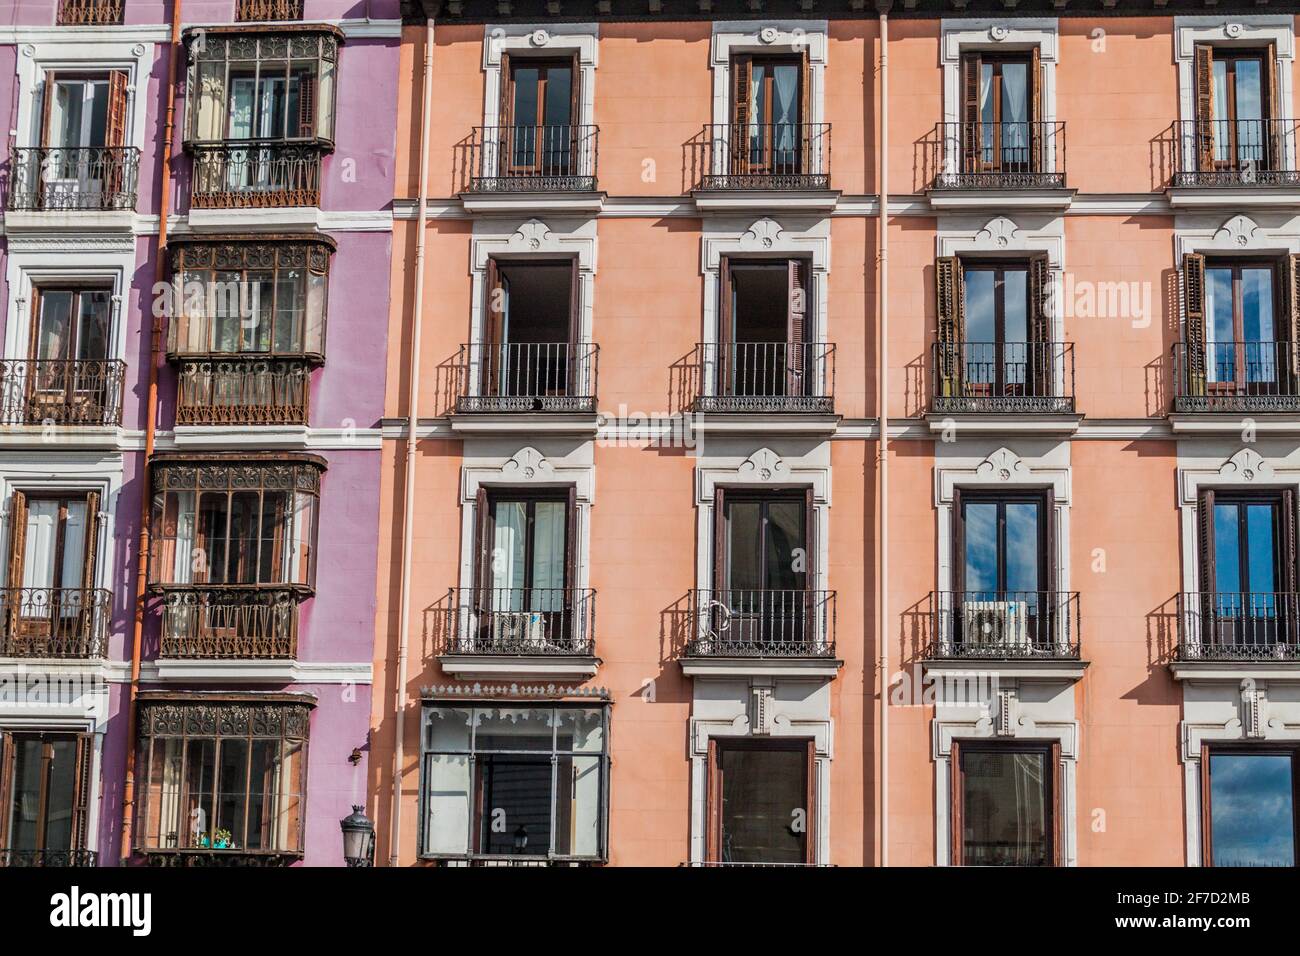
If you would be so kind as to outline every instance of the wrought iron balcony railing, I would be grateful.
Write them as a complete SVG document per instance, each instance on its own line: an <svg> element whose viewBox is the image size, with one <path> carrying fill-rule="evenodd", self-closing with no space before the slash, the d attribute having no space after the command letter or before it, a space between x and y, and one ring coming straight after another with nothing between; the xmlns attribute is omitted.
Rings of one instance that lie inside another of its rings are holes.
<svg viewBox="0 0 1300 956"><path fill-rule="evenodd" d="M235 358L228 361L183 361L179 371L176 421L178 425L270 425L279 424L308 425L310 376L311 366L302 361Z"/></svg>
<svg viewBox="0 0 1300 956"><path fill-rule="evenodd" d="M106 589L16 587L0 589L0 628L0 657L76 659L97 659L104 656L111 615L112 593Z"/></svg>
<svg viewBox="0 0 1300 956"><path fill-rule="evenodd" d="M529 343L473 344L462 346L459 357L460 387L457 402L457 412L594 412L596 407L599 346L591 343L564 343Z"/></svg>
<svg viewBox="0 0 1300 956"><path fill-rule="evenodd" d="M702 412L809 412L832 413L834 409L834 344L819 342L797 343L775 342L726 342L697 344L700 393L695 400L695 410Z"/></svg>
<svg viewBox="0 0 1300 956"><path fill-rule="evenodd" d="M57 20L58 25L110 25L122 23L125 0L60 0L58 9Z"/></svg>
<svg viewBox="0 0 1300 956"><path fill-rule="evenodd" d="M229 140L219 143L197 143L190 146L193 158L191 201L194 208L259 208L305 206L319 206L320 200L321 162L327 147L318 142L289 142L274 140Z"/></svg>
<svg viewBox="0 0 1300 956"><path fill-rule="evenodd" d="M938 413L1072 413L1075 408L1075 376L1073 343L1015 342L963 342L935 343L932 349L932 378L934 386L934 411Z"/></svg>
<svg viewBox="0 0 1300 956"><path fill-rule="evenodd" d="M703 173L698 187L703 190L826 190L830 188L830 124L794 123L733 123L706 125L703 135Z"/></svg>
<svg viewBox="0 0 1300 956"><path fill-rule="evenodd" d="M0 868L12 867L17 868L45 867L64 868L75 867L80 868L97 866L98 854L94 850L12 849L0 848Z"/></svg>
<svg viewBox="0 0 1300 956"><path fill-rule="evenodd" d="M163 594L163 615L160 654L166 658L213 659L293 659L296 655L299 592L289 588L222 587L167 587Z"/></svg>
<svg viewBox="0 0 1300 956"><path fill-rule="evenodd" d="M1027 659L1078 659L1080 655L1079 592L1035 591L936 591L930 595L931 643L927 652L928 659L1022 660Z"/></svg>
<svg viewBox="0 0 1300 956"><path fill-rule="evenodd" d="M8 195L8 209L15 211L133 210L136 202L138 179L139 150L134 147L22 147L14 150L11 165L12 172Z"/></svg>
<svg viewBox="0 0 1300 956"><path fill-rule="evenodd" d="M441 615L440 644L444 654L461 655L590 656L594 654L595 591L590 589L564 588L458 588L449 590Z"/></svg>
<svg viewBox="0 0 1300 956"><path fill-rule="evenodd" d="M301 20L303 16L304 0L238 0L236 7L236 21L264 21Z"/></svg>
<svg viewBox="0 0 1300 956"><path fill-rule="evenodd" d="M932 141L931 169L934 175L932 188L963 190L994 189L1037 189L1065 187L1066 147L1064 122L1037 122L1004 123L954 122L937 124Z"/></svg>
<svg viewBox="0 0 1300 956"><path fill-rule="evenodd" d="M1198 120L1183 120L1174 124L1175 167L1172 184L1177 187L1300 186L1300 172L1297 168L1296 135L1300 122L1293 119Z"/></svg>
<svg viewBox="0 0 1300 956"><path fill-rule="evenodd" d="M1292 592L1183 592L1178 597L1179 642L1175 657L1181 661L1287 661L1300 663L1300 595Z"/></svg>
<svg viewBox="0 0 1300 956"><path fill-rule="evenodd" d="M467 191L477 193L551 192L594 192L597 187L598 129L596 125L548 125L544 126L513 126L475 127L467 143Z"/></svg>
<svg viewBox="0 0 1300 956"><path fill-rule="evenodd" d="M1300 343L1285 341L1233 341L1229 342L1211 342L1197 348L1180 341L1173 348L1174 409L1178 412L1219 412L1246 413L1300 411Z"/></svg>
<svg viewBox="0 0 1300 956"><path fill-rule="evenodd" d="M122 402L125 379L125 363L120 361L4 360L0 364L0 425L110 426L120 424L122 419Z"/></svg>
<svg viewBox="0 0 1300 956"><path fill-rule="evenodd" d="M688 619L689 633L685 651L686 657L821 658L833 658L835 654L835 591L714 589L692 591Z"/></svg>

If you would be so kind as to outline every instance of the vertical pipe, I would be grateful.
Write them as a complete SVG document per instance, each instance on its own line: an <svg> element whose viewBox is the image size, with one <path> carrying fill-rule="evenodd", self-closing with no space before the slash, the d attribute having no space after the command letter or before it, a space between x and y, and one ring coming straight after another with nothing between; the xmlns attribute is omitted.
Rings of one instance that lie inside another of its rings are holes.
<svg viewBox="0 0 1300 956"><path fill-rule="evenodd" d="M151 488L149 460L154 450L157 412L158 360L161 353L162 317L155 313L152 322L149 359L144 446L139 484L141 491L141 508L137 550L137 573L131 653L131 662L126 737L126 764L123 793L120 859L124 862L130 858L135 794L135 773L137 710L141 664L142 632L147 598ZM158 166L159 206L159 231L155 254L155 283L165 282L167 277L166 259L167 227L171 181L170 171L175 115L175 96L177 65L180 54L181 0L174 0L171 7L165 121ZM142 77L136 87L142 93L147 87ZM137 110L145 108L143 94L136 105Z"/></svg>
<svg viewBox="0 0 1300 956"><path fill-rule="evenodd" d="M426 24L424 43L420 171L419 176L414 295L412 311L408 379L407 414L408 419L404 465L405 493L402 532L402 556L399 607L399 638L394 706L394 747L389 866L399 866L406 701L407 666L413 549L412 535L416 485L415 480L419 392L428 190L428 171L432 85L431 77L434 25L430 19Z"/></svg>
<svg viewBox="0 0 1300 956"><path fill-rule="evenodd" d="M888 403L888 132L888 19L887 3L880 13L880 61L879 206L878 297L879 319L878 358L878 398L879 442L878 480L879 490L877 575L879 583L877 605L879 618L877 627L879 696L880 756L878 804L880 823L880 866L888 866L888 751L888 713L889 660L887 636L889 628L888 607L888 535L889 531L888 492L888 456L889 424Z"/></svg>

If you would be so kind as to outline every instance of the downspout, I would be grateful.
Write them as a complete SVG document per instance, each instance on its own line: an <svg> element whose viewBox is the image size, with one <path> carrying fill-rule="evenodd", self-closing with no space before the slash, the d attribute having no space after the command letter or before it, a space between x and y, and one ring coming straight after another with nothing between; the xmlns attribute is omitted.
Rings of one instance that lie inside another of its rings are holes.
<svg viewBox="0 0 1300 956"><path fill-rule="evenodd" d="M413 552L412 537L416 482L415 475L421 356L421 336L424 286L432 84L431 76L434 24L431 18L426 24L424 47L420 170L419 179L414 291L411 326L408 379L407 412L408 417L404 464L405 493L402 532L402 556L399 607L399 637L394 712L395 732L389 866L399 866L405 711Z"/></svg>
<svg viewBox="0 0 1300 956"><path fill-rule="evenodd" d="M153 314L148 375L144 448L140 480L141 508L137 553L137 576L132 640L129 697L127 710L126 769L124 782L120 858L123 863L130 858L134 806L137 709L141 663L142 635L147 596L149 553L149 523L151 515L151 475L149 463L155 444L158 384L158 360L162 350L163 318L156 309L150 309ZM180 54L181 0L173 0L170 19L171 32L166 100L165 123L158 169L159 211L159 229L155 255L155 289L167 279L166 254L169 196L171 184L170 167L174 129L177 62ZM138 87L143 91L146 87L142 77Z"/></svg>
<svg viewBox="0 0 1300 956"><path fill-rule="evenodd" d="M888 0L880 4L880 85L878 293L879 311L878 364L878 396L879 442L878 481L879 491L877 572L879 584L877 606L879 617L877 630L879 695L880 765L878 776L880 832L880 866L889 866L888 791L889 716L887 695L889 684L889 659L887 635L889 631L888 602L889 585L888 570L889 512L888 483L889 419L888 406L888 337L889 333L888 264L888 135L889 125L888 94Z"/></svg>

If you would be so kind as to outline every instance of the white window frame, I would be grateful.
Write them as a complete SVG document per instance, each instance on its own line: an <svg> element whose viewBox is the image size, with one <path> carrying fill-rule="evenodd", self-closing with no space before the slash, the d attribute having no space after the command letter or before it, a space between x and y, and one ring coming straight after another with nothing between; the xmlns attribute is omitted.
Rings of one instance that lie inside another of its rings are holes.
<svg viewBox="0 0 1300 956"><path fill-rule="evenodd" d="M714 125L728 125L731 121L732 78L731 69L732 57L738 54L800 54L807 51L809 65L808 116L802 119L807 125L824 123L825 74L828 46L828 20L802 20L742 21L713 21L709 63L712 71L712 121Z"/></svg>

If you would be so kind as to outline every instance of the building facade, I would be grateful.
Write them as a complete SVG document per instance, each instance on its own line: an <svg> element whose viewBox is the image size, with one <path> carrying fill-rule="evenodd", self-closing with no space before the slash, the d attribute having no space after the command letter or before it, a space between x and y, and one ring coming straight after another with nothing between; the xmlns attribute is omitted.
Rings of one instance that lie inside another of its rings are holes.
<svg viewBox="0 0 1300 956"><path fill-rule="evenodd" d="M1011 4L428 2L407 5L398 96L398 172L384 453L372 764L380 858L399 863L604 863L616 865L1128 865L1293 864L1300 679L1295 628L1300 196L1292 102L1296 71L1294 11L1263 6Z"/></svg>
<svg viewBox="0 0 1300 956"><path fill-rule="evenodd" d="M388 297L399 15L396 3L321 0L40 0L13 5L0 32L0 98L8 114L3 237L3 482L6 565L0 737L0 860L8 864L341 865L339 820L365 801L378 526L379 441Z"/></svg>

